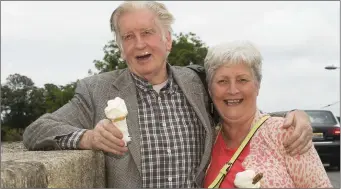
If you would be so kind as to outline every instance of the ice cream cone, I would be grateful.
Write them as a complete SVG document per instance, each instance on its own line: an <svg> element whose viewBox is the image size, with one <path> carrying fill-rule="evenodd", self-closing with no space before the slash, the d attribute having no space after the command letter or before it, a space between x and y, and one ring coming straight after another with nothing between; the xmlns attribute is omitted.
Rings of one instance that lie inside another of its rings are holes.
<svg viewBox="0 0 341 189"><path fill-rule="evenodd" d="M125 117L127 116L121 116L123 117L118 117L114 119L111 120L112 122L113 123L121 121L127 118Z"/></svg>
<svg viewBox="0 0 341 189"><path fill-rule="evenodd" d="M125 143L125 147L131 140L131 138L128 132L128 127L126 122L126 118L128 113L127 108L123 99L117 97L113 100L109 100L108 102L108 106L105 109L105 113L107 118L121 131L123 135L123 139L122 139Z"/></svg>
<svg viewBox="0 0 341 189"><path fill-rule="evenodd" d="M234 181L234 185L239 188L260 188L260 180L263 176L263 174L261 173L257 174L252 170L245 170L245 171L237 173Z"/></svg>

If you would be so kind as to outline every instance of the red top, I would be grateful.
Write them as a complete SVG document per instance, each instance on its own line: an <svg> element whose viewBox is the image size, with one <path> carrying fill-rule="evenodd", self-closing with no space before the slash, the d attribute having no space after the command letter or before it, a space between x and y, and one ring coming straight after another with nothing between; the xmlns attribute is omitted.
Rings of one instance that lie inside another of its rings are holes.
<svg viewBox="0 0 341 189"><path fill-rule="evenodd" d="M206 176L204 180L204 188L208 188L208 187L214 180L218 174L223 165L229 161L237 149L238 148L232 149L227 148L225 143L221 132L220 132L217 137L216 142L213 147L211 158L211 162L209 167L206 173ZM245 171L244 166L243 168L242 163L247 155L249 154L250 150L250 143L248 143L234 163L232 167L225 177L220 186L220 188L235 188L234 181L236 174L239 172Z"/></svg>

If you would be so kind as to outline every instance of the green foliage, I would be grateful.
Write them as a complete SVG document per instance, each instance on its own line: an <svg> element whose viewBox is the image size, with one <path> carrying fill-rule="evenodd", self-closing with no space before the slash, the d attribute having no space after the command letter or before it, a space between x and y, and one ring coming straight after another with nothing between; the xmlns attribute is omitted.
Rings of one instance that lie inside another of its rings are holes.
<svg viewBox="0 0 341 189"><path fill-rule="evenodd" d="M1 86L1 124L5 125L9 128L6 130L8 134L3 137L8 136L7 139L13 139L17 138L15 134L21 134L20 129L23 129L43 114L48 112L52 112L56 110L68 102L73 97L76 86L76 82L71 83L64 86L57 86L53 84L45 84L44 88L40 88L36 87L31 79L25 76L18 74L13 74L8 77L5 84ZM3 129L2 132L6 132Z"/></svg>
<svg viewBox="0 0 341 189"><path fill-rule="evenodd" d="M103 48L104 54L103 60L94 60L93 63L94 63L97 70L99 70L99 74L100 73L106 72L118 69L126 68L127 66L124 61L124 60L120 58L120 51L118 46L115 40L111 40ZM93 73L91 72L93 71L89 70L89 74Z"/></svg>
<svg viewBox="0 0 341 189"><path fill-rule="evenodd" d="M44 91L45 103L46 112L50 112L49 113L53 112L61 107L69 101L73 97L76 86L76 82L73 82L73 83L62 86L59 87L53 84L46 84L44 85L45 89Z"/></svg>
<svg viewBox="0 0 341 189"><path fill-rule="evenodd" d="M22 137L24 130L25 129L15 129L4 126L2 126L1 129L1 141L22 141Z"/></svg>
<svg viewBox="0 0 341 189"><path fill-rule="evenodd" d="M33 81L29 78L25 76L20 76L22 75L15 73L17 74L9 75L10 76L6 79L7 81L7 85L10 89L14 91L22 89L23 90L29 89L34 86L34 85Z"/></svg>
<svg viewBox="0 0 341 189"><path fill-rule="evenodd" d="M185 34L181 33L179 35L175 34L173 38L174 38L172 44L172 48L171 52L168 57L168 61L171 65L182 66L186 66L190 64L196 64L203 65L205 57L207 53L207 47L196 34L192 33ZM115 41L111 40L103 47L104 55L103 60L95 60L93 61L97 70L101 73L110 71L118 69L126 68L127 66L125 62L120 57L120 51ZM89 70L88 73L90 75L97 74Z"/></svg>
<svg viewBox="0 0 341 189"><path fill-rule="evenodd" d="M25 76L22 76L18 74L13 74L15 75L10 75L7 79L6 85L1 87L1 95L2 101L1 105L2 121L7 125L13 128L22 128L24 123L30 122L31 116L31 112L29 107L30 105L30 96L34 89L34 85L33 81Z"/></svg>
<svg viewBox="0 0 341 189"><path fill-rule="evenodd" d="M203 65L204 63L204 59L207 53L207 47L196 34L192 33L185 34L181 33L179 35L175 35L175 39L173 40L171 53L169 54L168 61L171 65L182 66L186 66L190 64L190 63L195 64Z"/></svg>

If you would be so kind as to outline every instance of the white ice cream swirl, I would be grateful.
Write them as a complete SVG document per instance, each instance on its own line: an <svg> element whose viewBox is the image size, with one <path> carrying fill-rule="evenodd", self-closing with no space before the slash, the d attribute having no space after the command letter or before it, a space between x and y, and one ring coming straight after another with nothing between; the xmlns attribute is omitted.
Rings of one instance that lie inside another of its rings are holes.
<svg viewBox="0 0 341 189"><path fill-rule="evenodd" d="M237 173L234 181L234 185L239 188L260 188L260 181L254 184L252 183L254 178L256 175L255 171L251 170L245 170L245 171Z"/></svg>
<svg viewBox="0 0 341 189"><path fill-rule="evenodd" d="M105 111L106 117L112 121L122 133L123 135L123 139L125 143L125 146L127 146L127 143L132 140L131 139L130 136L128 132L128 129L126 121L126 117L128 113L126 105L123 99L117 97L113 100L109 100L107 103L107 108L106 106Z"/></svg>

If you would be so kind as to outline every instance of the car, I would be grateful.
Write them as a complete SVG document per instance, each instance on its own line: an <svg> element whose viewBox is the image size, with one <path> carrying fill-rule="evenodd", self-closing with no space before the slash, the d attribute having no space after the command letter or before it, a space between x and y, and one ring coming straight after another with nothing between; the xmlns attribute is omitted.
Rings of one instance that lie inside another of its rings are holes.
<svg viewBox="0 0 341 189"><path fill-rule="evenodd" d="M308 114L310 119L313 132L313 143L315 148L318 153L320 158L323 163L328 163L330 167L337 167L338 170L340 170L340 124L339 120L331 111L327 110L303 110ZM273 112L274 114L279 115L284 115L289 111L283 111L279 112Z"/></svg>

